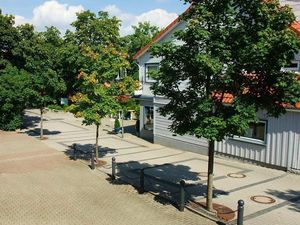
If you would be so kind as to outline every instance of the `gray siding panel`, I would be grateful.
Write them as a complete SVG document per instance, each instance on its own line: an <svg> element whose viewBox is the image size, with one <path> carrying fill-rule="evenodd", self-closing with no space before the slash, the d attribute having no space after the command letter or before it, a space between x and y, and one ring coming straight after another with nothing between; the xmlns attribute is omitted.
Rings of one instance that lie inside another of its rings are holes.
<svg viewBox="0 0 300 225"><path fill-rule="evenodd" d="M194 145L203 147L207 148L208 144L206 139L200 138L200 139L190 135L185 135L183 136L177 135L171 132L169 128L172 122L167 118L161 115L157 112L158 106L156 105L154 109L155 109L154 118L155 123L154 126L154 135L156 136L163 137L165 141L167 139L177 141L183 143L190 143Z"/></svg>
<svg viewBox="0 0 300 225"><path fill-rule="evenodd" d="M216 148L217 152L223 153L227 155L231 155L267 164L286 168L291 169L300 170L300 112L293 112L289 111L284 115L276 119L271 117L266 118L268 122L267 133L267 142L265 146L233 139L227 139L222 142L218 143Z"/></svg>

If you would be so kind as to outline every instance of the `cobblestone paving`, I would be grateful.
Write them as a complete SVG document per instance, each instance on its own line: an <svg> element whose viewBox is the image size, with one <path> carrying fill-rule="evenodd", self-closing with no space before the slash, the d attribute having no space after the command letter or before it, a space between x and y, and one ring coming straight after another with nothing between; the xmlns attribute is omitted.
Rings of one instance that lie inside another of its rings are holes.
<svg viewBox="0 0 300 225"><path fill-rule="evenodd" d="M138 195L135 189L128 185L118 184L110 184L106 176L98 171L89 170L86 166L79 162L72 161L63 153L58 152L48 147L35 138L20 134L0 132L0 225L48 225L52 224L65 225L91 225L95 224L107 225L111 224L130 225L153 225L172 225L179 224L186 225L190 224L205 225L216 224L188 211L180 212L172 206L156 202L151 194Z"/></svg>

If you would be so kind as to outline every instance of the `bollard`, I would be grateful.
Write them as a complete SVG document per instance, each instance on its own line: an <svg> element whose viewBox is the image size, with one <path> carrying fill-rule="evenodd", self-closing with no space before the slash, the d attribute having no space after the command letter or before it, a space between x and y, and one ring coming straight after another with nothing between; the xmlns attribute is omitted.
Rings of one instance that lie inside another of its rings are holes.
<svg viewBox="0 0 300 225"><path fill-rule="evenodd" d="M180 200L179 205L179 209L182 213L184 211L185 203L185 189L184 191L185 182L186 181L182 180L180 182Z"/></svg>
<svg viewBox="0 0 300 225"><path fill-rule="evenodd" d="M73 160L75 160L76 162L77 158L77 153L76 144L73 144Z"/></svg>
<svg viewBox="0 0 300 225"><path fill-rule="evenodd" d="M94 157L95 159L94 154L94 150L92 150L91 155L91 169L94 170L95 168L95 162Z"/></svg>
<svg viewBox="0 0 300 225"><path fill-rule="evenodd" d="M116 170L116 161L115 157L112 157L112 177L111 175L112 180L115 180L116 176L115 178Z"/></svg>
<svg viewBox="0 0 300 225"><path fill-rule="evenodd" d="M141 169L140 178L140 192L138 193L143 194L144 192L144 169L145 168Z"/></svg>
<svg viewBox="0 0 300 225"><path fill-rule="evenodd" d="M243 200L239 200L238 203L238 210L237 221L237 225L243 225L243 221L244 207L244 202Z"/></svg>

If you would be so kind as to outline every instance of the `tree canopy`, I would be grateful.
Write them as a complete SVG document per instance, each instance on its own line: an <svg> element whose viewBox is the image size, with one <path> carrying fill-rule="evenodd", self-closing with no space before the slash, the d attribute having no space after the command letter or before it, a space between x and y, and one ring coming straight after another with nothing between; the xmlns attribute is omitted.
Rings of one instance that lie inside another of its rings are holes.
<svg viewBox="0 0 300 225"><path fill-rule="evenodd" d="M289 103L293 104L299 100L299 85L293 72L282 71L281 68L290 63L300 46L299 38L288 28L295 18L289 6L280 7L277 0L267 1L256 0L250 1L228 0L216 0L212 1L204 0L202 1L187 1L194 3L189 12L180 18L187 21L187 26L185 30L180 31L175 34L176 38L183 41L182 46L169 42L153 48L153 54L162 58L160 70L156 78L158 82L153 87L155 94L165 96L171 100L161 111L164 115L169 115L173 123L171 128L177 133L182 134L188 133L211 140L222 141L226 136L244 134L250 122L256 121L256 111L265 110L270 116L278 116L286 111L283 103ZM231 104L223 104L225 93L233 97Z"/></svg>
<svg viewBox="0 0 300 225"><path fill-rule="evenodd" d="M251 122L257 122L257 110L264 110L268 115L277 117L286 111L285 107L287 103L292 105L300 99L300 85L295 73L281 70L283 66L288 65L300 48L300 40L289 27L296 18L288 6L280 7L278 0L203 0L199 1L184 0L193 4L188 11L180 19L186 21L186 29L177 32L175 36L181 44L169 42L154 46L151 51L153 55L162 58L159 71L155 77L157 81L153 86L154 94L169 98L170 102L159 110L162 114L169 117L172 122L171 131L182 135L188 134L206 138L209 142L208 156L207 209L212 211L213 184L214 141L221 141L231 135L243 135ZM232 101L224 103L225 96L230 96Z"/></svg>
<svg viewBox="0 0 300 225"><path fill-rule="evenodd" d="M111 17L105 12L99 12L98 17L94 14L88 11L77 14L77 20L72 24L75 28L74 36L76 41L80 46L80 53L84 59L77 77L79 90L72 98L73 103L71 111L77 116L81 116L84 118L83 123L87 125L96 125L96 159L98 159L98 139L99 127L103 118L108 115L115 114L120 107L116 98L113 87L110 83L114 81L121 69L126 69L129 65L127 58L128 54L124 52L118 40L120 40L119 32L120 22L116 17Z"/></svg>
<svg viewBox="0 0 300 225"><path fill-rule="evenodd" d="M85 11L77 15L77 19L72 24L74 31L68 31L62 36L58 29L54 27L47 27L44 32L37 32L32 25L26 24L19 26L15 26L14 17L9 15L3 15L0 10L0 58L1 94L0 99L1 103L0 110L3 125L0 129L8 129L13 130L21 126L21 120L25 107L39 107L43 113L43 108L49 104L58 102L60 97L66 97L77 96L81 94L88 94L94 93L90 96L96 103L96 95L99 99L99 93L106 95L107 99L111 99L111 103L107 105L107 110L99 106L103 112L101 117L108 113L108 106L118 105L115 96L131 92L132 86L128 84L137 84L130 78L126 78L124 82L120 80L117 85L113 85L109 88L101 88L105 82L112 83L121 69L125 72L129 66L127 50L131 47L132 43L127 43L119 36L120 21L118 18L109 16L108 12L100 12L96 14L89 11ZM18 110L12 113L11 108L18 103ZM145 28L150 30L154 29L149 23ZM20 92L14 94L17 86ZM11 122L14 126L8 125ZM10 83L10 88L6 85ZM89 83L87 80L94 81Z"/></svg>

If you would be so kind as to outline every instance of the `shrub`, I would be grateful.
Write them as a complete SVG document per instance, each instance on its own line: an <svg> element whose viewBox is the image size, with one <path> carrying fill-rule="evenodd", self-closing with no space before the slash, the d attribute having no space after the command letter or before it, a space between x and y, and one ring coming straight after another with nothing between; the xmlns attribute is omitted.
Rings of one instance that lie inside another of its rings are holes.
<svg viewBox="0 0 300 225"><path fill-rule="evenodd" d="M115 119L114 126L115 129L117 129L121 127L120 125L120 121L117 119Z"/></svg>

